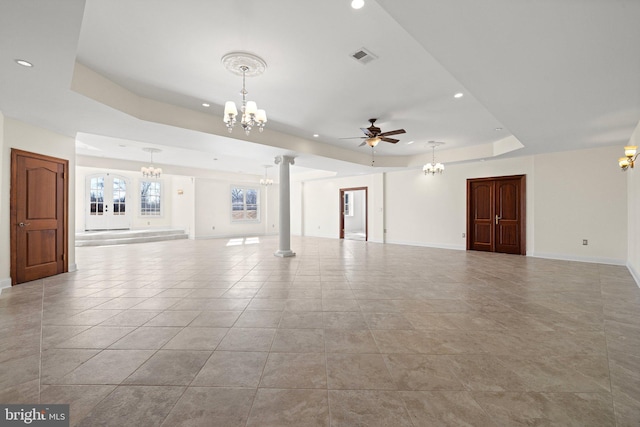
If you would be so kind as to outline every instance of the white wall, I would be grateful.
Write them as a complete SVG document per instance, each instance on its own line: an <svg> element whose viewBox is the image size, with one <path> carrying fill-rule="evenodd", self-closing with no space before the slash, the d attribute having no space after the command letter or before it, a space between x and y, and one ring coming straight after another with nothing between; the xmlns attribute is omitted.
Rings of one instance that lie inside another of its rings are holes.
<svg viewBox="0 0 640 427"><path fill-rule="evenodd" d="M173 176L171 181L172 203L171 208L172 228L183 229L188 234L190 239L195 239L195 178L187 176Z"/></svg>
<svg viewBox="0 0 640 427"><path fill-rule="evenodd" d="M1 127L3 136L0 140L1 153L0 158L1 163L0 192L2 199L0 203L0 217L2 226L0 230L0 288L10 284L10 208L9 204L10 196L11 148L13 148L63 159L68 160L69 164L69 191L68 232L68 261L69 271L73 271L77 268L75 262L75 234L74 230L75 216L75 176L74 172L75 166L75 143L74 139L18 121L5 117Z"/></svg>
<svg viewBox="0 0 640 427"><path fill-rule="evenodd" d="M607 263L624 264L627 258L627 179L618 166L617 161L621 147L607 147L594 149L539 155L535 157L535 205L534 209L535 227L534 233L535 243L535 255L547 258L573 259ZM583 239L588 239L588 246L583 246Z"/></svg>
<svg viewBox="0 0 640 427"><path fill-rule="evenodd" d="M301 211L304 216L301 226L303 235L320 237L339 238L340 214L340 188L367 187L369 198L368 202L369 224L368 236L370 241L383 242L384 212L384 194L382 173L362 176L309 181L300 186L302 195L296 199L301 201ZM297 213L292 210L292 217Z"/></svg>
<svg viewBox="0 0 640 427"><path fill-rule="evenodd" d="M76 218L75 232L81 232L85 230L86 212L88 197L86 186L86 177L97 174L106 173L123 176L128 180L129 186L127 190L127 201L129 209L130 229L161 228L177 228L184 229L189 235L193 227L193 199L194 195L192 182L190 177L163 174L158 180L162 183L161 188L161 196L163 200L162 215L158 217L141 216L139 208L140 198L140 184L143 179L139 171L134 171L103 167L97 168L93 167L77 166L75 170L76 174L76 184L75 189L77 202L75 206ZM185 194L179 196L176 191L181 188ZM115 166L118 161L113 161Z"/></svg>
<svg viewBox="0 0 640 427"><path fill-rule="evenodd" d="M627 234L628 246L628 260L627 265L635 279L636 283L640 286L640 161L633 169L629 169L625 172L628 188L627 194L628 208L628 230ZM632 135L629 145L640 146L640 122ZM622 147L618 147L618 157L622 157Z"/></svg>
<svg viewBox="0 0 640 427"><path fill-rule="evenodd" d="M0 173L0 193L3 197L0 197L0 224L3 224L0 228L0 261L0 289L11 286L10 269L10 231L9 227L10 221L10 200L9 185L5 185L5 181L9 179L5 162L4 127L4 115L0 111L0 165L2 165L2 173Z"/></svg>
<svg viewBox="0 0 640 427"><path fill-rule="evenodd" d="M278 233L278 222L277 211L279 186L275 183L267 189L254 181L246 181L246 177L239 175L235 178L195 178L195 235L196 239L205 238L249 236ZM259 201L260 207L260 220L255 222L231 222L231 186L250 186L260 189Z"/></svg>
<svg viewBox="0 0 640 427"><path fill-rule="evenodd" d="M533 172L533 163L530 157L513 158L446 166L445 172L441 175L426 175L419 169L388 173L386 177L386 214L387 242L455 249L466 249L466 238L462 236L466 231L466 179L527 174L527 252L531 252L532 242L529 238L532 234L532 202L533 192L531 176Z"/></svg>
<svg viewBox="0 0 640 427"><path fill-rule="evenodd" d="M386 242L457 249L466 249L466 180L470 178L517 175L526 175L526 217L527 254L531 256L617 264L624 264L627 259L627 178L619 170L615 161L619 155L619 146L586 150L449 165L443 175L426 176L418 169L346 178L337 178L306 182L301 186L305 235L338 238L339 216L339 188L369 186L370 208L369 224L370 240L381 241L382 230L386 228ZM588 239L589 245L582 246L582 239Z"/></svg>

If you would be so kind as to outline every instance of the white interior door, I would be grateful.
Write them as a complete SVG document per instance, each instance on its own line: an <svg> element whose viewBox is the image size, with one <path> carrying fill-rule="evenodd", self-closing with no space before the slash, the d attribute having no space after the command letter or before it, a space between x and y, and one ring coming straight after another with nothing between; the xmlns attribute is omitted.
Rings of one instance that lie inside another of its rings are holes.
<svg viewBox="0 0 640 427"><path fill-rule="evenodd" d="M85 230L92 230L126 229L130 228L130 210L127 204L127 188L129 184L125 177L108 173L87 176L86 181L86 211Z"/></svg>

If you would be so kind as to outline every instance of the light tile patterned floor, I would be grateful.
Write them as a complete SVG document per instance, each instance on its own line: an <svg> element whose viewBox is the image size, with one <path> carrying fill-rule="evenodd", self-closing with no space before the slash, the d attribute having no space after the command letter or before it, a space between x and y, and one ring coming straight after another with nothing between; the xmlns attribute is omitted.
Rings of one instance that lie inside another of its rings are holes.
<svg viewBox="0 0 640 427"><path fill-rule="evenodd" d="M71 425L88 426L460 426L558 425L563 426L640 426L640 291L625 267L538 259L519 256L311 238L293 238L294 259L273 257L278 238L266 237L260 243L219 240L161 242L123 246L76 248L79 271L13 287L0 294L0 403L71 403Z"/></svg>

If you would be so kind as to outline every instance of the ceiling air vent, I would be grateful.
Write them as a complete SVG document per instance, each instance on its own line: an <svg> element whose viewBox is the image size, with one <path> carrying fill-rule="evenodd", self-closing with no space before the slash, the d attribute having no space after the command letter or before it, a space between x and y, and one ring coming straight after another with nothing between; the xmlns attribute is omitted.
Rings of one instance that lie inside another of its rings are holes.
<svg viewBox="0 0 640 427"><path fill-rule="evenodd" d="M355 59L357 61L362 64L367 64L372 61L376 59L378 57L366 49L362 48L357 51L356 52L351 54L351 57Z"/></svg>

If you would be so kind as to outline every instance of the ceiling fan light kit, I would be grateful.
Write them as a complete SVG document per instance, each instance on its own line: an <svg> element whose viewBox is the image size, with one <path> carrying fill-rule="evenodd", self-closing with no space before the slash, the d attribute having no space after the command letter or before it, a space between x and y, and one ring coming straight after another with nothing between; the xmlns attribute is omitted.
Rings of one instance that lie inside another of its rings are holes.
<svg viewBox="0 0 640 427"><path fill-rule="evenodd" d="M264 109L258 109L256 102L245 100L248 93L246 89L246 77L260 76L266 69L266 62L261 58L253 54L245 52L231 52L223 56L222 61L223 65L231 72L242 77L242 104L240 110L241 114L240 123L247 137L253 127L258 127L260 133L262 132L267 121L266 112ZM226 101L225 106L223 120L230 134L237 121L238 110L234 101Z"/></svg>

